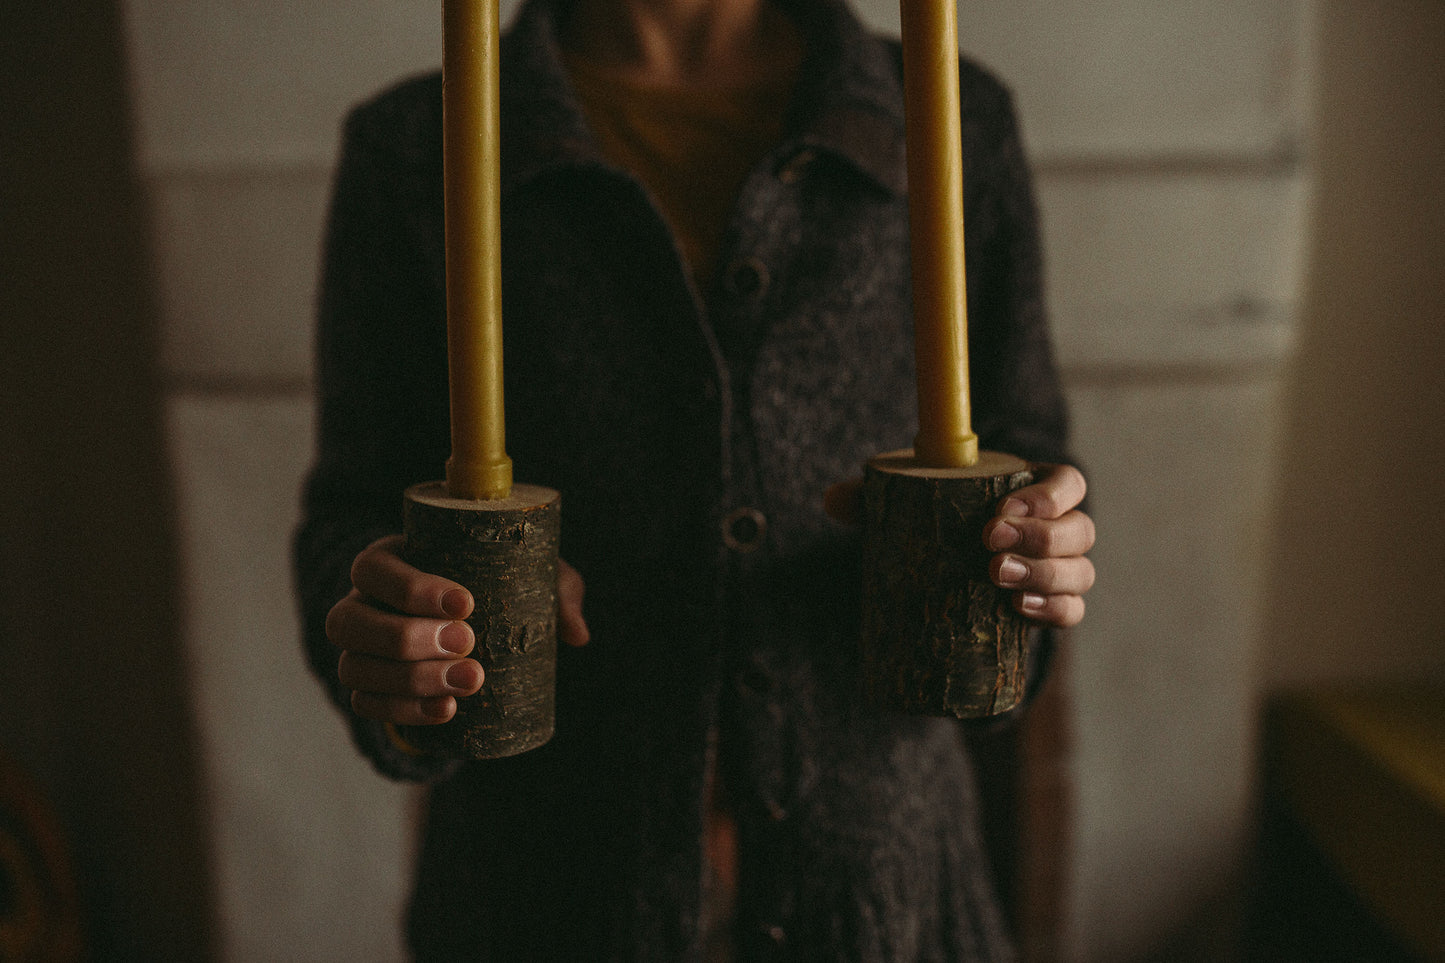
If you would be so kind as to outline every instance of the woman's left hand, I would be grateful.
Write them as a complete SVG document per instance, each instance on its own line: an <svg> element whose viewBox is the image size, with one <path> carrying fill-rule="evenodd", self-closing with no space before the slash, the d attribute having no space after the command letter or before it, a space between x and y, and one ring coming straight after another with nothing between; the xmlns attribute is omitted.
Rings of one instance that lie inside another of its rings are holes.
<svg viewBox="0 0 1445 963"><path fill-rule="evenodd" d="M1078 509L1087 490L1084 476L1070 465L1044 465L1035 467L1036 482L1011 493L1001 501L998 515L987 523L982 534L986 548L996 553L990 562L990 577L996 585L1012 592L1012 604L1022 614L1038 622L1057 627L1070 627L1081 622L1086 608L1083 597L1095 582L1095 568L1086 555L1096 542L1093 519Z"/></svg>
<svg viewBox="0 0 1445 963"><path fill-rule="evenodd" d="M1078 624L1085 614L1084 596L1095 583L1095 568L1086 555L1096 542L1093 519L1078 509L1086 493L1086 483L1080 470L1068 465L1036 465L1034 483L1009 494L1001 501L998 514L986 524L982 536L986 547L996 553L990 561L990 578L996 585L1011 592L1012 604L1020 613L1043 624L1064 628ZM856 524L861 514L861 478L831 486L823 499L826 513L844 524Z"/></svg>

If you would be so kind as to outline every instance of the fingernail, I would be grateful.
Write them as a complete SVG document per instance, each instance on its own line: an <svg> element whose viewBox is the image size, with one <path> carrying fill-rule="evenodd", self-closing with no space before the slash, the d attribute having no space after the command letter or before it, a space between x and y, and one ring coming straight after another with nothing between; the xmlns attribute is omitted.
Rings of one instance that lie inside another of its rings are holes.
<svg viewBox="0 0 1445 963"><path fill-rule="evenodd" d="M471 660L465 660L457 663L449 668L445 675L446 685L460 692L469 692L474 688L476 680L476 670Z"/></svg>
<svg viewBox="0 0 1445 963"><path fill-rule="evenodd" d="M1020 601L1020 606L1024 612L1037 612L1042 610L1045 605L1045 597L1038 594L1024 593Z"/></svg>
<svg viewBox="0 0 1445 963"><path fill-rule="evenodd" d="M1004 516L1023 517L1029 515L1029 506L1025 501L1015 498L1009 498L1002 505L1000 509L1000 514Z"/></svg>
<svg viewBox="0 0 1445 963"><path fill-rule="evenodd" d="M1019 530L1013 526L1005 523L1000 523L995 526L989 537L989 547L996 550L1007 549L1017 544L1021 538Z"/></svg>
<svg viewBox="0 0 1445 963"><path fill-rule="evenodd" d="M445 721L451 717L454 711L454 703L450 697L442 697L442 698L422 700L421 708L424 715L431 718Z"/></svg>
<svg viewBox="0 0 1445 963"><path fill-rule="evenodd" d="M473 641L472 629L463 622L450 622L441 627L438 633L437 640L442 649L455 654L464 654L472 649Z"/></svg>
<svg viewBox="0 0 1445 963"><path fill-rule="evenodd" d="M1002 562L999 569L999 581L1006 585L1016 584L1028 576L1028 567L1016 558L1009 557Z"/></svg>
<svg viewBox="0 0 1445 963"><path fill-rule="evenodd" d="M470 610L470 601L469 594L461 589L453 589L448 591L442 596L441 603L442 610L450 618L457 619L464 618Z"/></svg>

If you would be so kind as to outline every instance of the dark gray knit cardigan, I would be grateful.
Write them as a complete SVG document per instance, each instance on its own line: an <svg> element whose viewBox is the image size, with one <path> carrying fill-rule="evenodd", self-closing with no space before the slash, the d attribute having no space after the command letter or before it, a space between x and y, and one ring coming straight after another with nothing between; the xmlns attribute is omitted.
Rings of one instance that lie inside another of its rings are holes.
<svg viewBox="0 0 1445 963"><path fill-rule="evenodd" d="M957 722L865 712L855 701L857 537L823 515L821 493L877 452L909 445L915 429L901 83L897 45L868 34L836 0L792 0L808 49L783 142L747 177L725 233L718 281L699 291L646 190L600 158L557 58L555 6L534 0L509 32L502 51L504 297L509 445L518 478L563 492L563 555L585 575L591 645L560 653L557 736L546 747L510 760L464 765L417 761L392 750L376 725L352 716L323 627L326 610L347 591L349 562L369 540L398 530L402 489L441 476L448 451L439 77L393 87L349 116L329 224L319 325L320 444L295 547L309 661L375 766L391 777L433 780L429 820L408 924L411 943L423 959L683 962L698 959L705 771L715 762L732 794L740 831L739 957L853 961L979 961L1011 958L978 839L971 769ZM985 446L1051 462L1063 458L1064 418L1041 306L1034 204L1008 95L995 80L965 61L962 88L974 426ZM767 519L760 549L740 552L723 538L724 519L745 506Z"/></svg>

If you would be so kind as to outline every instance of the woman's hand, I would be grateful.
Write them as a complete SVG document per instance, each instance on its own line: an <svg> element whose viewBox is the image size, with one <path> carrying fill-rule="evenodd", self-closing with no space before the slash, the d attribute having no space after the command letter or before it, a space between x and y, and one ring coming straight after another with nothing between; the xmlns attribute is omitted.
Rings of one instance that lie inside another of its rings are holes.
<svg viewBox="0 0 1445 963"><path fill-rule="evenodd" d="M1095 568L1085 554L1095 545L1095 527L1091 518L1078 509L1087 490L1084 476L1070 465L1043 465L1035 467L1036 482L1007 495L1000 504L999 514L984 527L984 545L997 553L990 562L990 577L996 585L1012 592L1013 606L1027 617L1051 626L1068 627L1080 623L1086 609L1083 597L1095 582Z"/></svg>
<svg viewBox="0 0 1445 963"><path fill-rule="evenodd" d="M985 546L996 553L990 561L990 578L996 585L1012 592L1012 603L1019 612L1036 621L1056 627L1070 627L1082 621L1085 607L1083 598L1095 581L1095 569L1086 555L1095 543L1095 528L1091 518L1078 509L1086 492L1085 478L1076 468L1066 465L1036 465L1036 482L1007 495L1000 504L998 514L985 525L983 532ZM830 486L824 497L825 512L838 521L856 525L861 515L861 479Z"/></svg>
<svg viewBox="0 0 1445 963"><path fill-rule="evenodd" d="M391 536L375 542L359 554L352 565L353 590L329 611L326 624L327 637L341 650L338 668L341 683L352 690L352 709L362 717L403 725L426 725L444 723L456 715L456 699L476 693L485 677L480 663L467 657L476 644L471 627L464 621L475 607L471 594L456 582L420 571L399 558L402 536ZM582 615L583 579L566 561L558 561L559 636L573 647L586 644L590 636Z"/></svg>

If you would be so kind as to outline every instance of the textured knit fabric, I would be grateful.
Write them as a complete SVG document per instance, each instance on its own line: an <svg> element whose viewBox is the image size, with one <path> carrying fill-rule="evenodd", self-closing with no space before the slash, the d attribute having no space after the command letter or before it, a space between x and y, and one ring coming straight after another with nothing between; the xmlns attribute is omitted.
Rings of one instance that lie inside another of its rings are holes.
<svg viewBox="0 0 1445 963"><path fill-rule="evenodd" d="M352 716L324 630L325 611L348 590L350 560L372 539L399 530L401 492L411 482L442 477L448 446L442 225L440 79L429 76L394 87L350 115L330 216L319 324L320 443L295 549L309 660L366 753L385 775L434 783L407 929L420 959L697 961L706 773L718 766L739 820L738 957L900 963L1012 959L978 840L971 768L957 722L866 711L856 703L858 535L823 515L822 492L878 452L908 446L915 429L901 82L897 45L871 36L834 0L800 0L792 9L808 48L782 140L745 179L720 246L717 281L699 289L647 191L601 158L568 86L556 46L558 12L545 0L523 8L502 47L503 256L508 443L518 478L563 492L562 554L584 574L591 645L559 653L557 736L545 747L512 759L463 764L411 758L393 748L378 725ZM1042 312L1034 205L1007 92L967 61L961 75L975 428L984 446L1050 462L1064 457L1064 418ZM767 520L759 548L723 535L736 509L752 508Z"/></svg>

